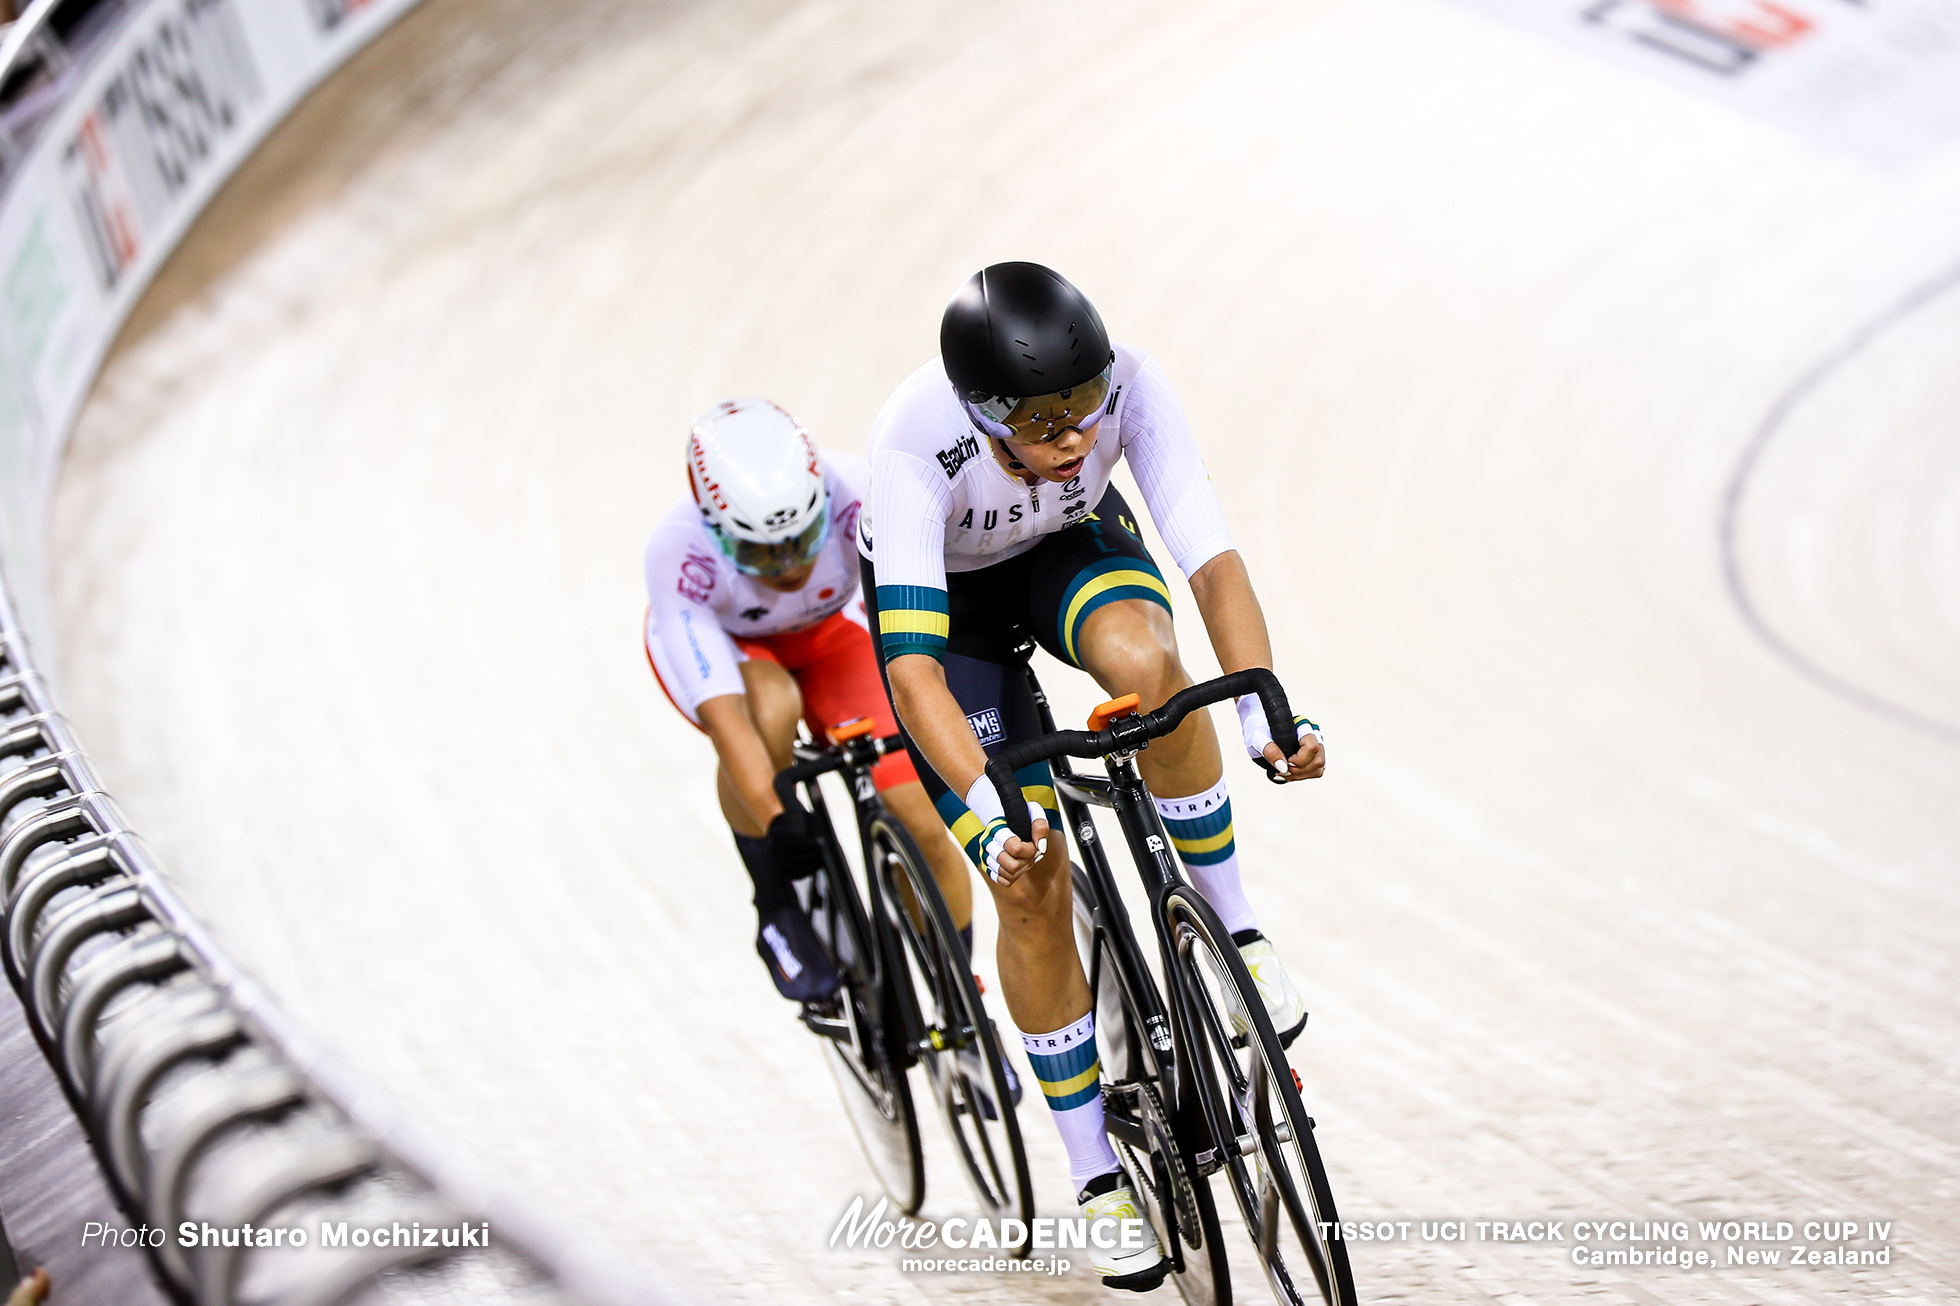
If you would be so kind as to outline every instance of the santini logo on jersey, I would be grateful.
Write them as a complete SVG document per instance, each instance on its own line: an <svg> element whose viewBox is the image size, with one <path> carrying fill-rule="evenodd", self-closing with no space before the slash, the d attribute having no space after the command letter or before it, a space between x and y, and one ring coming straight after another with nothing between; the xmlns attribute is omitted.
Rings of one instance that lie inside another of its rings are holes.
<svg viewBox="0 0 1960 1306"><path fill-rule="evenodd" d="M969 433L948 449L937 451L936 456L949 479L954 478L965 464L979 454L979 446L976 436Z"/></svg>
<svg viewBox="0 0 1960 1306"><path fill-rule="evenodd" d="M1004 737L999 710L995 709L986 709L978 713L969 714L967 719L978 741L983 747L1001 741Z"/></svg>

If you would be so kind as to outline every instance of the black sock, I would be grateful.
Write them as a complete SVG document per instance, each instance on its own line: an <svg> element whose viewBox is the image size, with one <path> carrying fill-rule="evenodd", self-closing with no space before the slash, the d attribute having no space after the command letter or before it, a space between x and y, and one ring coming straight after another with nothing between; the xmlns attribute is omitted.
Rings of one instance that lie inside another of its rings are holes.
<svg viewBox="0 0 1960 1306"><path fill-rule="evenodd" d="M753 901L759 918L765 919L781 909L799 905L792 883L783 875L768 851L765 840L734 834L734 841L753 886Z"/></svg>
<svg viewBox="0 0 1960 1306"><path fill-rule="evenodd" d="M973 942L973 927L970 923L959 928L958 933L970 959L972 954Z"/></svg>
<svg viewBox="0 0 1960 1306"><path fill-rule="evenodd" d="M1232 933L1231 937L1235 945L1241 947L1263 940L1265 936L1257 929L1247 929Z"/></svg>

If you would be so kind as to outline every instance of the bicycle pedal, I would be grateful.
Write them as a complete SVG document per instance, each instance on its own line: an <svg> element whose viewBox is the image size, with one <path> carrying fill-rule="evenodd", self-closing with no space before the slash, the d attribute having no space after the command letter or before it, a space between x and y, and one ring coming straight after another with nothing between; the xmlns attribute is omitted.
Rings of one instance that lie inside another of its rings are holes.
<svg viewBox="0 0 1960 1306"><path fill-rule="evenodd" d="M811 1008L806 1007L799 1015L799 1020L814 1033L842 1042L848 1042L850 1037L850 1028L848 1022L840 1016L829 1016Z"/></svg>
<svg viewBox="0 0 1960 1306"><path fill-rule="evenodd" d="M1301 1076L1297 1069L1289 1067L1296 1091L1304 1093L1304 1087Z"/></svg>

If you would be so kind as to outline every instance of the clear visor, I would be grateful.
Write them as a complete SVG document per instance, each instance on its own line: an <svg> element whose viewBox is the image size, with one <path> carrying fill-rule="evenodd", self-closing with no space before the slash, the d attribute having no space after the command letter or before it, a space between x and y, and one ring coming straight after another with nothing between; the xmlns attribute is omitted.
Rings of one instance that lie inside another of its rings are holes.
<svg viewBox="0 0 1960 1306"><path fill-rule="evenodd" d="M976 393L961 393L961 404L976 427L992 437L1024 444L1049 443L1071 429L1086 432L1100 422L1109 401L1114 358L1098 375L1078 385L1052 394L1030 397L987 396Z"/></svg>
<svg viewBox="0 0 1960 1306"><path fill-rule="evenodd" d="M827 540L830 524L827 501L820 506L817 516L798 534L786 540L773 543L762 543L738 539L716 532L722 548L738 571L750 576L769 578L798 569L812 562Z"/></svg>

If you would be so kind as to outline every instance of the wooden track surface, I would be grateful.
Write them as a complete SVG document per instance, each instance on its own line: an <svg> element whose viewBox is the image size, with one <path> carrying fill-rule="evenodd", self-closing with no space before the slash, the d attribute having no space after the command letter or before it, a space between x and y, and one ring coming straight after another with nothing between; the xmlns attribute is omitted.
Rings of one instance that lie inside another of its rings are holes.
<svg viewBox="0 0 1960 1306"><path fill-rule="evenodd" d="M1843 1218L1896 1221L1890 1267L1696 1271L1575 1268L1565 1246L1356 1244L1367 1302L1942 1302L1960 1290L1960 1060L1960 439L1960 288L1960 155L1888 174L1425 0L943 5L430 0L309 103L230 187L149 295L84 414L56 504L61 690L107 781L226 945L353 1063L552 1208L736 1301L1100 1301L1090 1279L899 1274L893 1256L827 1249L839 1212L870 1184L812 1045L759 973L745 883L713 804L709 747L662 700L639 649L641 541L684 484L678 452L688 416L727 394L770 393L834 447L857 449L890 388L931 352L946 295L981 263L1030 257L1064 269L1177 383L1266 604L1289 688L1330 730L1328 778L1279 793L1234 767L1238 835L1253 896L1315 1013L1296 1054L1345 1214L1378 1219ZM1026 1117L1046 1212L1068 1211L1059 1145L1036 1107ZM952 1215L965 1197L939 1152L928 1210ZM1100 696L1053 671L1068 716ZM1188 610L1179 619L1194 672L1210 653Z"/></svg>

